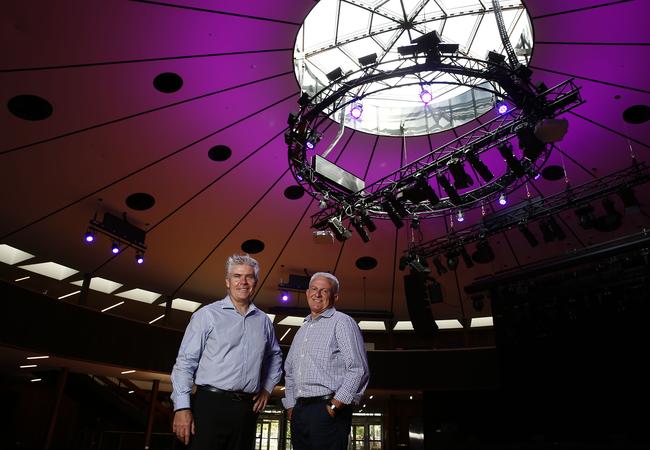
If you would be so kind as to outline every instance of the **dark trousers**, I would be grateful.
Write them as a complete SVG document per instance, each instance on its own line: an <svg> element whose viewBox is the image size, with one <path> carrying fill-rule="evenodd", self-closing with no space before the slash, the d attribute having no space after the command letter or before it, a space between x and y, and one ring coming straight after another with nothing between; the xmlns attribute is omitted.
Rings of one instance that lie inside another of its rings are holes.
<svg viewBox="0 0 650 450"><path fill-rule="evenodd" d="M305 404L297 403L292 411L291 430L291 439L294 450L347 450L352 418L352 408L347 407L337 411L334 418L329 415L326 408L326 400Z"/></svg>
<svg viewBox="0 0 650 450"><path fill-rule="evenodd" d="M235 399L229 396L199 389L194 397L192 411L195 423L196 434L191 437L190 450L245 450L253 448L255 438L257 414L253 413L253 401L249 399Z"/></svg>

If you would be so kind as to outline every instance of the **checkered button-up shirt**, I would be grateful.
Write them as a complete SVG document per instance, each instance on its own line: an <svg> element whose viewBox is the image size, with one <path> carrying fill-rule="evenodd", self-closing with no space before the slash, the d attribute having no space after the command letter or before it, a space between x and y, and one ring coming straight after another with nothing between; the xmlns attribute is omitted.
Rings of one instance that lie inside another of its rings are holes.
<svg viewBox="0 0 650 450"><path fill-rule="evenodd" d="M356 322L349 316L330 307L316 318L307 316L294 338L285 362L285 397L282 402L286 408L293 408L297 398L321 396L333 393L335 398L345 404L358 403L367 387L369 376L367 357L361 332Z"/></svg>

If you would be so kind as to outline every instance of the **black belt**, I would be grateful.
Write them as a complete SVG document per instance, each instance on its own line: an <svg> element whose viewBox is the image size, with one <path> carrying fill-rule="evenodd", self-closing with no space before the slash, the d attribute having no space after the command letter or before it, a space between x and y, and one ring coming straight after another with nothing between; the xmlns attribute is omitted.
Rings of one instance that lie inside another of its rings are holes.
<svg viewBox="0 0 650 450"><path fill-rule="evenodd" d="M331 400L334 397L332 393L327 395L311 397L300 397L296 399L296 403L304 405L309 404Z"/></svg>
<svg viewBox="0 0 650 450"><path fill-rule="evenodd" d="M198 385L196 389L207 391L225 396L237 401L252 401L255 394L243 392L235 391L230 391L224 390L208 385Z"/></svg>

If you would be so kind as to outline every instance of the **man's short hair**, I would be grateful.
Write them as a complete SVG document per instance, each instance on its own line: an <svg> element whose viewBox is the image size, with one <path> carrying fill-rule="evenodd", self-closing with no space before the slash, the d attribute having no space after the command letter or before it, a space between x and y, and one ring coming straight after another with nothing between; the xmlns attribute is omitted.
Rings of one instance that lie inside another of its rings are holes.
<svg viewBox="0 0 650 450"><path fill-rule="evenodd" d="M311 285L314 280L319 277L325 278L330 280L332 285L332 293L333 295L338 294L339 290L339 282L337 278L332 274L327 272L318 272L314 274L313 274L310 280L309 285Z"/></svg>
<svg viewBox="0 0 650 450"><path fill-rule="evenodd" d="M257 260L253 258L248 254L238 255L240 254L236 254L231 256L227 259L226 266L226 278L229 278L233 270L233 266L240 265L248 265L254 269L254 276L256 281L260 280L259 279L259 264Z"/></svg>

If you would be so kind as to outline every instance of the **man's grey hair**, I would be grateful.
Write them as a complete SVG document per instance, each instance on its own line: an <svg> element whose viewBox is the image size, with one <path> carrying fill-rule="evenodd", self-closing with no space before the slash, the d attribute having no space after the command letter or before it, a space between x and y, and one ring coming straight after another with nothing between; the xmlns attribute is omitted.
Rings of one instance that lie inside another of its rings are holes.
<svg viewBox="0 0 650 450"><path fill-rule="evenodd" d="M259 265L258 261L247 254L240 255L236 254L231 256L227 259L226 266L226 278L229 278L232 273L233 266L240 265L247 265L253 268L254 272L255 280L258 281L259 279Z"/></svg>
<svg viewBox="0 0 650 450"><path fill-rule="evenodd" d="M337 278L332 274L327 272L318 272L314 274L313 274L310 280L309 284L311 285L312 283L315 279L320 277L328 279L331 281L332 289L332 295L338 294L339 290L339 282Z"/></svg>

